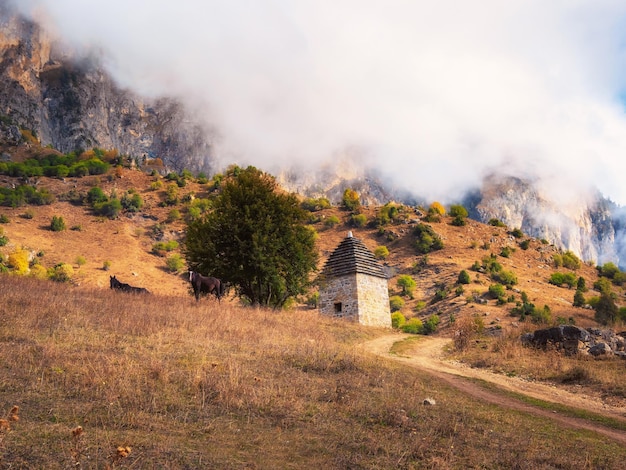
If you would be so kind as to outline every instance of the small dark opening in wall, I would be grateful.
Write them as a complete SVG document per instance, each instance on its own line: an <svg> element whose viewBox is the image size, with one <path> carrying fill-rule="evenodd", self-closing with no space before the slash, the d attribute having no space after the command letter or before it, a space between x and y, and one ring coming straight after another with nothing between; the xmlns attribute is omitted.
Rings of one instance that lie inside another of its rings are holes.
<svg viewBox="0 0 626 470"><path fill-rule="evenodd" d="M341 313L342 311L342 303L340 302L334 304L334 309L335 313Z"/></svg>

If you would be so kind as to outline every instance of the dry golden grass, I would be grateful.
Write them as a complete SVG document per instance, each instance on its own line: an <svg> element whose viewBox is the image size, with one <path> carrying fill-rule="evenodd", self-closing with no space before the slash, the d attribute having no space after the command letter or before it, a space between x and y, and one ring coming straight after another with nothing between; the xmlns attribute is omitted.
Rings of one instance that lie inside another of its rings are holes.
<svg viewBox="0 0 626 470"><path fill-rule="evenodd" d="M361 352L356 344L387 332L323 318L310 309L284 312L239 308L209 300L197 303L191 297L135 296L103 289L81 288L23 277L2 275L0 295L0 411L19 406L20 418L5 436L0 447L0 468L284 468L455 468L566 468L571 469L618 468L626 457L626 449L592 433L569 430L531 416L475 402L428 375ZM425 397L434 397L437 406L423 406Z"/></svg>
<svg viewBox="0 0 626 470"><path fill-rule="evenodd" d="M591 356L569 356L560 351L553 349L543 350L525 346L520 341L521 330L509 333L499 338L484 337L471 342L471 346L461 351L455 351L450 355L474 367L488 368L496 372L511 376L519 376L532 380L548 383L591 396L601 397L605 402L615 406L626 406L626 377L623 373L624 367L624 359L613 357L595 358ZM531 325L524 325L527 331L531 329Z"/></svg>

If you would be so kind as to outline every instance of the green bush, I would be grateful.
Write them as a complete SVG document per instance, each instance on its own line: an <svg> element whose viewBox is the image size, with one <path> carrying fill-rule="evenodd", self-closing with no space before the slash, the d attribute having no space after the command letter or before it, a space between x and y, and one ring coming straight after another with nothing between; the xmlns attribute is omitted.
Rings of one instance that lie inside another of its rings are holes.
<svg viewBox="0 0 626 470"><path fill-rule="evenodd" d="M346 188L343 193L341 205L345 210L352 211L356 211L361 207L359 194L354 190L350 188Z"/></svg>
<svg viewBox="0 0 626 470"><path fill-rule="evenodd" d="M64 221L62 217L58 216L53 216L51 221L50 228L53 231L57 232L62 231L66 229L66 226Z"/></svg>
<svg viewBox="0 0 626 470"><path fill-rule="evenodd" d="M340 223L340 219L337 216L333 215L328 217L324 220L324 225L328 227L334 227Z"/></svg>
<svg viewBox="0 0 626 470"><path fill-rule="evenodd" d="M155 243L152 247L152 253L161 256L165 256L166 253L175 250L179 247L179 243L175 240L171 240L167 242L159 242Z"/></svg>
<svg viewBox="0 0 626 470"><path fill-rule="evenodd" d="M602 277L601 277L593 284L593 288L598 291L602 293L605 292L611 292L611 288L612 284L610 280L606 278Z"/></svg>
<svg viewBox="0 0 626 470"><path fill-rule="evenodd" d="M79 267L85 265L86 263L87 262L85 257L81 255L78 255L76 259L76 263Z"/></svg>
<svg viewBox="0 0 626 470"><path fill-rule="evenodd" d="M407 275L400 275L397 280L397 284L402 290L402 295L407 296L412 299L413 297L413 292L416 286L416 282L411 276Z"/></svg>
<svg viewBox="0 0 626 470"><path fill-rule="evenodd" d="M443 300L448 297L449 293L450 293L450 289L448 286L442 285L436 289L435 294L433 301L436 302Z"/></svg>
<svg viewBox="0 0 626 470"><path fill-rule="evenodd" d="M374 254L377 259L386 259L389 255L389 251L387 247L383 245L376 247L374 251Z"/></svg>
<svg viewBox="0 0 626 470"><path fill-rule="evenodd" d="M166 191L166 196L164 202L165 206L171 206L179 204L179 187L175 184L168 184Z"/></svg>
<svg viewBox="0 0 626 470"><path fill-rule="evenodd" d="M330 201L326 197L316 198L307 198L301 203L301 207L306 210L310 212L316 212L321 210L328 209L331 207Z"/></svg>
<svg viewBox="0 0 626 470"><path fill-rule="evenodd" d="M506 286L512 286L517 284L518 280L516 274L511 271L501 270L496 272L491 273L491 278L495 281L500 283Z"/></svg>
<svg viewBox="0 0 626 470"><path fill-rule="evenodd" d="M620 270L617 265L616 265L612 262L607 262L601 266L597 266L597 270L599 275L611 279L618 273L620 272Z"/></svg>
<svg viewBox="0 0 626 470"><path fill-rule="evenodd" d="M505 289L503 285L499 284L491 284L488 289L490 296L494 299L503 299L505 296Z"/></svg>
<svg viewBox="0 0 626 470"><path fill-rule="evenodd" d="M466 218L460 217L461 216L457 216L452 220L451 225L461 227L466 225Z"/></svg>
<svg viewBox="0 0 626 470"><path fill-rule="evenodd" d="M109 260L105 260L103 263L103 268L101 268L105 271L109 271L111 267L111 261Z"/></svg>
<svg viewBox="0 0 626 470"><path fill-rule="evenodd" d="M116 198L113 198L107 201L94 204L94 212L98 215L106 217L110 219L116 219L121 211L122 207L120 200Z"/></svg>
<svg viewBox="0 0 626 470"><path fill-rule="evenodd" d="M617 319L619 312L619 308L615 302L615 296L612 292L603 291L601 294L597 302L594 307L595 311L594 317L597 322L603 325L613 325Z"/></svg>
<svg viewBox="0 0 626 470"><path fill-rule="evenodd" d="M171 223L180 219L181 217L180 211L177 209L173 209L171 210L170 210L167 216L166 222Z"/></svg>
<svg viewBox="0 0 626 470"><path fill-rule="evenodd" d="M414 317L409 319L402 325L401 330L406 333L413 334L422 334L424 330L424 326L422 321L418 317Z"/></svg>
<svg viewBox="0 0 626 470"><path fill-rule="evenodd" d="M406 318L401 312L397 311L393 313L392 312L391 317L392 327L396 329L400 329L406 322Z"/></svg>
<svg viewBox="0 0 626 470"><path fill-rule="evenodd" d="M92 207L97 203L107 202L108 198L100 187L92 187L87 194L87 201Z"/></svg>
<svg viewBox="0 0 626 470"><path fill-rule="evenodd" d="M566 285L570 288L574 287L577 283L577 278L575 274L570 272L566 273L554 272L550 277L548 282L553 285L559 286Z"/></svg>
<svg viewBox="0 0 626 470"><path fill-rule="evenodd" d="M518 228L514 228L510 233L513 237L518 238L522 238L524 237L524 233Z"/></svg>
<svg viewBox="0 0 626 470"><path fill-rule="evenodd" d="M583 293L581 290L577 289L574 295L573 302L573 306L577 307L581 307L585 305L585 298Z"/></svg>
<svg viewBox="0 0 626 470"><path fill-rule="evenodd" d="M467 209L462 205L460 205L456 204L458 205L452 205L450 206L449 215L453 217L458 217L465 218L469 216Z"/></svg>
<svg viewBox="0 0 626 470"><path fill-rule="evenodd" d="M513 249L510 247L506 246L504 247L503 247L500 253L500 256L507 258L509 258L513 252Z"/></svg>
<svg viewBox="0 0 626 470"><path fill-rule="evenodd" d="M179 254L175 253L168 257L166 261L166 266L170 272L178 272L184 268L185 262L183 258Z"/></svg>
<svg viewBox="0 0 626 470"><path fill-rule="evenodd" d="M431 226L421 223L416 225L413 233L416 238L415 245L419 254L424 254L442 249L444 245L442 239L434 231Z"/></svg>
<svg viewBox="0 0 626 470"><path fill-rule="evenodd" d="M131 189L125 193L122 197L120 202L123 209L129 212L139 212L143 205L143 200L140 195L135 191Z"/></svg>
<svg viewBox="0 0 626 470"><path fill-rule="evenodd" d="M0 223L2 224L6 224L10 223L10 220L8 216L4 214L0 214Z"/></svg>
<svg viewBox="0 0 626 470"><path fill-rule="evenodd" d="M519 243L519 245L522 250L526 250L528 249L530 245L530 241L529 239L525 239Z"/></svg>
<svg viewBox="0 0 626 470"><path fill-rule="evenodd" d="M390 223L394 222L398 222L401 218L401 213L403 208L397 204L390 202L381 207L378 211L373 223L374 227L382 227Z"/></svg>
<svg viewBox="0 0 626 470"><path fill-rule="evenodd" d="M436 209L432 207L430 207L427 212L423 219L425 222L434 223L439 223L441 220L441 213Z"/></svg>
<svg viewBox="0 0 626 470"><path fill-rule="evenodd" d="M496 218L493 218L489 220L488 224L492 226L499 227L506 227L506 223L505 225L503 222Z"/></svg>
<svg viewBox="0 0 626 470"><path fill-rule="evenodd" d="M440 322L440 319L438 315L434 314L433 314L424 322L423 327L423 334L427 335L435 332Z"/></svg>
<svg viewBox="0 0 626 470"><path fill-rule="evenodd" d="M449 211L449 215L453 217L452 225L457 226L462 226L466 225L466 219L468 216L468 211L464 206L456 204L451 206Z"/></svg>
<svg viewBox="0 0 626 470"><path fill-rule="evenodd" d="M350 219L350 222L352 226L360 228L365 227L367 223L367 217L363 214L353 214Z"/></svg>
<svg viewBox="0 0 626 470"><path fill-rule="evenodd" d="M552 317L550 308L546 304L542 309L534 308L530 315L531 317L531 321L536 324L540 324L545 325L552 323Z"/></svg>
<svg viewBox="0 0 626 470"><path fill-rule="evenodd" d="M73 266L64 263L60 263L55 266L49 270L48 275L51 280L59 282L70 282L74 274Z"/></svg>
<svg viewBox="0 0 626 470"><path fill-rule="evenodd" d="M470 284L471 280L470 276L468 272L464 270L462 270L459 274L457 282L460 284Z"/></svg>
<svg viewBox="0 0 626 470"><path fill-rule="evenodd" d="M563 266L569 269L576 270L580 268L582 264L581 260L571 251L566 251L563 255Z"/></svg>
<svg viewBox="0 0 626 470"><path fill-rule="evenodd" d="M395 296L390 297L390 306L391 312L395 312L400 310L404 307L405 303L404 299L403 299L399 296L395 295Z"/></svg>

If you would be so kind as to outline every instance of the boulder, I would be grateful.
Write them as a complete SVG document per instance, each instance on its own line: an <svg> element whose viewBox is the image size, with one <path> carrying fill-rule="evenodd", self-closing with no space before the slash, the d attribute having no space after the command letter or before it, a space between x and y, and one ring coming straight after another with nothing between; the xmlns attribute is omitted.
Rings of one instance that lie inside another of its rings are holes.
<svg viewBox="0 0 626 470"><path fill-rule="evenodd" d="M611 348L607 343L602 342L590 347L588 353L596 357L601 356L611 355L614 353L613 352Z"/></svg>
<svg viewBox="0 0 626 470"><path fill-rule="evenodd" d="M545 347L549 344L553 344L559 346L566 341L570 342L575 341L577 342L588 343L591 339L588 331L583 328L572 325L559 325L559 326L538 330L531 334L531 337L527 338L529 342L537 346Z"/></svg>

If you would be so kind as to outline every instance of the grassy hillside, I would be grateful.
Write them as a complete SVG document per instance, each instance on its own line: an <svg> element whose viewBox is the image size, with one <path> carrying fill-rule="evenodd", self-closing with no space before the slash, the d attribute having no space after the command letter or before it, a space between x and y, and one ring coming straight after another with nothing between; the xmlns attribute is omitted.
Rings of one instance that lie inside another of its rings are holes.
<svg viewBox="0 0 626 470"><path fill-rule="evenodd" d="M571 431L522 413L475 402L432 376L364 354L356 345L389 332L322 318L301 299L289 310L275 312L240 307L236 299L194 301L182 268L178 273L168 268L168 257L177 254L191 201L207 197L211 186L191 179L177 189L177 203L165 205L171 180L134 169L118 168L98 176L29 179L35 188L47 190L56 197L53 205L0 207L0 225L7 242L0 250L7 266L22 249L35 264L49 269L62 262L73 266L72 282L62 283L15 274L15 267L0 276L0 415L6 414L7 422L0 421L0 468L341 468L618 468L626 455L624 449L589 432ZM480 337L456 359L513 375L530 377L599 396L623 406L626 388L619 360L579 360L520 347L519 334L538 326L509 314L524 293L538 308L548 304L552 317L584 326L595 325L592 310L572 307L574 290L548 283L554 271L571 272L587 281L586 298L600 294L591 288L599 276L591 262L572 270L554 267L553 257L559 250L539 240L513 236L511 229L469 221L457 227L447 215L437 222L427 222L419 209L403 207L398 221L379 227L355 225L352 213L333 207L311 213L311 223L319 235L320 267L349 230L373 251L384 245L390 254L382 261L392 274L389 284L391 295L400 295L399 276L408 274L417 282L412 298L403 295L402 314L425 319L436 313L442 320L436 334L451 337L464 318L480 318L488 331L501 335ZM95 185L108 194L139 193L144 203L140 211L111 219L97 215L83 200ZM470 269L488 257L518 278L502 303L488 296L491 275ZM416 251L414 228L424 222L443 240L443 249L423 255ZM110 275L133 285L148 288L153 296L131 296L109 290ZM367 206L360 210L366 222L374 221L380 208ZM0 186L11 188L24 180L0 175ZM55 232L49 228L54 216L64 219L66 230ZM457 284L462 269L470 273L470 284ZM426 407L422 401L432 395L441 406ZM623 288L614 285L618 305L624 302ZM19 406L19 421L11 421L13 405Z"/></svg>
<svg viewBox="0 0 626 470"><path fill-rule="evenodd" d="M3 275L0 296L0 408L9 420L0 429L0 468L437 468L618 468L626 456L624 447L590 432L569 430L546 420L475 401L430 375L363 353L356 344L386 332L322 318L309 311L279 312L221 306L214 302L197 303L192 298L176 296L134 296L93 287L77 289L69 285ZM13 405L19 406L19 421L9 421ZM424 398L435 398L436 406L423 405Z"/></svg>

